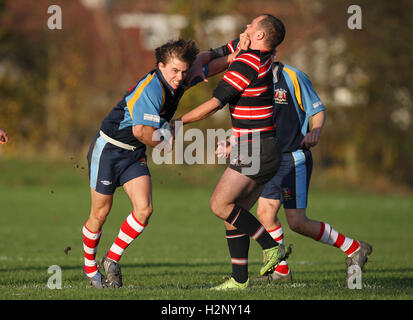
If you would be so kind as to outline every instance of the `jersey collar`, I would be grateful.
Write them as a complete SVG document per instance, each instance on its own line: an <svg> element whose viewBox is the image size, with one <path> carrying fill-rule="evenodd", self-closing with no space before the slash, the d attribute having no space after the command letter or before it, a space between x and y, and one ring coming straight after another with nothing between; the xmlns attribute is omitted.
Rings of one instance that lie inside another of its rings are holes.
<svg viewBox="0 0 413 320"><path fill-rule="evenodd" d="M281 62L277 61L278 62L274 62L273 75L274 83L277 83L279 81L280 75L282 71L284 66Z"/></svg>

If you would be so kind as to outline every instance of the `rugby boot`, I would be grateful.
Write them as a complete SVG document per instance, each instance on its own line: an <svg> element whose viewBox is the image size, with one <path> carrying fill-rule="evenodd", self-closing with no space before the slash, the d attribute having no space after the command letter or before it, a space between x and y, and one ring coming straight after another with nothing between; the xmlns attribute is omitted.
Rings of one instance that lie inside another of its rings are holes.
<svg viewBox="0 0 413 320"><path fill-rule="evenodd" d="M292 244L289 245L287 251L285 252L284 246L285 245L281 244L282 248L281 249L282 257L281 261L277 267L275 267L274 271L263 276L257 277L253 279L253 282L269 282L273 281L278 282L291 282L292 280L292 275L291 270L285 262L284 267L282 262L286 260L292 252ZM285 273L285 269L283 268L287 268L288 272L289 273ZM278 271L284 271L283 273Z"/></svg>
<svg viewBox="0 0 413 320"><path fill-rule="evenodd" d="M288 247L286 252L283 244L281 244L282 248L281 250L282 254L281 262L279 264L275 269L273 273L269 274L268 273L269 279L270 281L283 282L291 282L292 280L292 275L291 270L288 265L286 261L289 256L292 252L292 245L291 243ZM288 271L287 273L285 272Z"/></svg>
<svg viewBox="0 0 413 320"><path fill-rule="evenodd" d="M250 283L249 279L244 283L240 283L236 281L232 276L230 279L219 285L212 288L210 289L213 290L219 291L230 290L243 290L247 289L250 285Z"/></svg>
<svg viewBox="0 0 413 320"><path fill-rule="evenodd" d="M112 260L104 256L99 262L98 267L103 269L105 271L106 275L106 283L107 287L112 288L118 288L122 287L122 277L120 265L119 263Z"/></svg>
<svg viewBox="0 0 413 320"><path fill-rule="evenodd" d="M288 273L286 274L280 273L275 270L271 273L265 274L267 275L257 277L252 279L253 282L261 283L268 282L277 282L275 283L284 282L292 282L293 279L291 270L289 269Z"/></svg>
<svg viewBox="0 0 413 320"><path fill-rule="evenodd" d="M292 273L290 269L287 274L277 273L279 272L275 271L271 274L268 275L270 279L269 279L270 281L283 282L291 282L292 280Z"/></svg>
<svg viewBox="0 0 413 320"><path fill-rule="evenodd" d="M85 269L83 269L84 273L90 284L93 288L99 289L103 289L107 287L106 284L106 280L105 278L99 271L92 277L87 276Z"/></svg>
<svg viewBox="0 0 413 320"><path fill-rule="evenodd" d="M347 277L346 275L347 281L351 275L350 270L349 270L351 266L355 265L359 266L362 271L368 259L371 254L373 249L371 245L362 241L358 241L360 245L359 249L346 258L347 272Z"/></svg>
<svg viewBox="0 0 413 320"><path fill-rule="evenodd" d="M260 276L263 276L273 272L274 270L281 261L283 257L282 251L282 247L283 246L279 245L277 246L269 249L263 250L263 258L264 264L262 268L260 270Z"/></svg>

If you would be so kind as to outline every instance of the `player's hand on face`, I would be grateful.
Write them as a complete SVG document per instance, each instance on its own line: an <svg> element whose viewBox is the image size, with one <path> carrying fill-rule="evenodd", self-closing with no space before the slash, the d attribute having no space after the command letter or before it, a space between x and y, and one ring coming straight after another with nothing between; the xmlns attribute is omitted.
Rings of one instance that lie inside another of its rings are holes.
<svg viewBox="0 0 413 320"><path fill-rule="evenodd" d="M303 146L304 146L308 149L317 145L320 138L321 133L321 129L320 128L317 128L313 129L309 132L307 134L302 141L300 145Z"/></svg>
<svg viewBox="0 0 413 320"><path fill-rule="evenodd" d="M240 33L240 39L239 46L241 50L246 50L248 49L251 42L248 35L246 33L242 33L241 35Z"/></svg>

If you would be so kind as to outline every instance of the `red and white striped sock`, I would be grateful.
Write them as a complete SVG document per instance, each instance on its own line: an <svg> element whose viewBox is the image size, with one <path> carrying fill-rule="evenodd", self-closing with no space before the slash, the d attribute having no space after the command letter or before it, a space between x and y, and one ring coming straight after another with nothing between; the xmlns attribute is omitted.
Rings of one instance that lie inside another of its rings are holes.
<svg viewBox="0 0 413 320"><path fill-rule="evenodd" d="M84 256L84 268L85 272L88 277L92 277L96 274L98 270L96 264L96 254L98 245L101 235L102 231L96 232L91 231L84 225L82 229L83 244Z"/></svg>
<svg viewBox="0 0 413 320"><path fill-rule="evenodd" d="M282 245L284 244L284 233L283 229L281 225L280 225L274 229L270 230L268 230L268 232L276 242Z"/></svg>
<svg viewBox="0 0 413 320"><path fill-rule="evenodd" d="M117 262L119 261L124 251L129 245L132 241L136 239L144 230L147 225L141 223L133 216L132 212L124 221L121 227L118 235L111 247L106 257Z"/></svg>
<svg viewBox="0 0 413 320"><path fill-rule="evenodd" d="M349 256L359 249L360 245L358 241L349 238L338 232L327 223L321 222L321 227L319 235L315 240L326 244L332 245L339 248Z"/></svg>
<svg viewBox="0 0 413 320"><path fill-rule="evenodd" d="M276 242L280 244L280 245L284 245L284 233L283 229L281 225L280 225L274 229L270 230L268 230L268 232ZM280 264L275 268L274 272L275 272L280 275L287 275L290 271L287 263L286 260L284 260L280 262Z"/></svg>

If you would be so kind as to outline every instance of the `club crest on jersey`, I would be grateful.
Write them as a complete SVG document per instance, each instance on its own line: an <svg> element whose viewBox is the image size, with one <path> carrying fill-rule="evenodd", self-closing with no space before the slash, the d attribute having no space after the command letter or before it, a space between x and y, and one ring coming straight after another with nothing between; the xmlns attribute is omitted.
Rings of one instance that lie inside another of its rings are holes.
<svg viewBox="0 0 413 320"><path fill-rule="evenodd" d="M287 92L286 90L281 88L277 88L275 91L274 99L276 103L281 104L286 104L288 103L287 98Z"/></svg>

